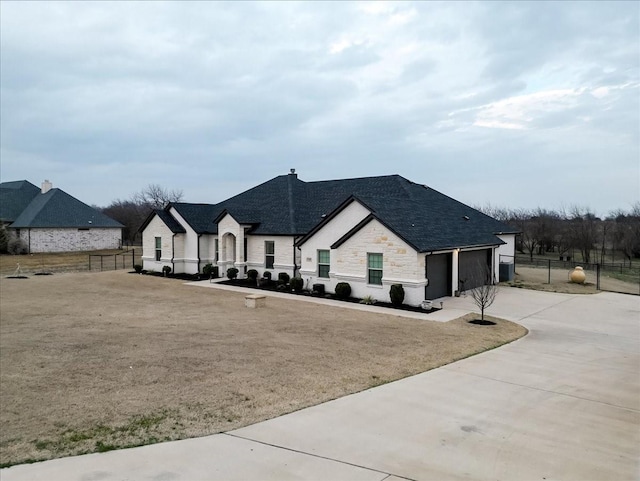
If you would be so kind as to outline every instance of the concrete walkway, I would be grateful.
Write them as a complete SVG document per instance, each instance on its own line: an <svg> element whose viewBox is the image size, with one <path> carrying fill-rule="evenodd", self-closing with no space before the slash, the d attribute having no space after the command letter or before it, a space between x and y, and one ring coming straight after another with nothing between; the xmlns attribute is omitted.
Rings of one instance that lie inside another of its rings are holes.
<svg viewBox="0 0 640 481"><path fill-rule="evenodd" d="M26 480L283 480L454 480L458 479L527 480L631 480L640 478L640 297L606 293L589 296L567 295L503 288L489 313L525 324L530 335L509 345L422 374L224 434L100 454L85 455L0 470L1 481ZM449 299L443 311L466 312L474 309L470 298Z"/></svg>

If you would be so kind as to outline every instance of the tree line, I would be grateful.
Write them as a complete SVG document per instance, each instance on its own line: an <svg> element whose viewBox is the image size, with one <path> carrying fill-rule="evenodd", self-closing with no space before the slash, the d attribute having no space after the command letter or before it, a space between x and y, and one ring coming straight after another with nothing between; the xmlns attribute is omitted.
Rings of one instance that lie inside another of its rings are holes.
<svg viewBox="0 0 640 481"><path fill-rule="evenodd" d="M124 225L123 234L123 243L129 245L140 244L140 234L138 230L154 209L161 209L167 204L171 202L181 202L183 198L183 190L170 190L162 187L156 184L150 184L140 191L135 193L128 199L117 199L107 206L99 209L108 216Z"/></svg>
<svg viewBox="0 0 640 481"><path fill-rule="evenodd" d="M628 211L617 209L604 218L597 217L589 208L576 206L559 210L549 210L541 208L529 209L512 209L488 205L476 208L484 213L518 229L521 233L516 239L516 250L523 254L528 254L531 260L534 255L557 254L560 259L573 256L578 252L585 263L603 263L619 261L631 265L633 258L640 258L640 202L636 202Z"/></svg>

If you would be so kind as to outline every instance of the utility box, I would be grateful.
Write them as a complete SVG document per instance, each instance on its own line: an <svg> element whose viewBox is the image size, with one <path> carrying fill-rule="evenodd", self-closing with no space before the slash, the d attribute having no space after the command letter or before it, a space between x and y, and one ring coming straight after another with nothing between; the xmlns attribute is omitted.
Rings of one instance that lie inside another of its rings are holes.
<svg viewBox="0 0 640 481"><path fill-rule="evenodd" d="M499 282L512 281L515 276L515 263L499 263Z"/></svg>

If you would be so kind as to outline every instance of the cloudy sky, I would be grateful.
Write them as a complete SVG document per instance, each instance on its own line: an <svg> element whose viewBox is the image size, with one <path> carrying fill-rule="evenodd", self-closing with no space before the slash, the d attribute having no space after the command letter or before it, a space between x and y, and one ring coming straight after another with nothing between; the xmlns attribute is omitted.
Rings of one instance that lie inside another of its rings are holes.
<svg viewBox="0 0 640 481"><path fill-rule="evenodd" d="M392 174L398 174L441 191L468 204L525 207L589 206L601 216L616 208L628 209L640 197L640 6L639 2L439 3L330 2L294 3L20 2L1 1L0 6L0 142L0 176L2 181L26 179L39 186L45 178L87 203L103 206L118 198L124 199L150 183L184 191L185 201L214 203L295 168L305 181Z"/></svg>

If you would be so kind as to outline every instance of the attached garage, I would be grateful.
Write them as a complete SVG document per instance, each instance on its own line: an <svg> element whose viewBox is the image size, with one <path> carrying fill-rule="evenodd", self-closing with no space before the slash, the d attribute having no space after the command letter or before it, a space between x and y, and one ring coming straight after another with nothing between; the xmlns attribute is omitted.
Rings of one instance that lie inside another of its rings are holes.
<svg viewBox="0 0 640 481"><path fill-rule="evenodd" d="M425 258L425 278L429 280L425 290L425 299L431 300L452 295L451 290L452 276L452 253L428 255Z"/></svg>
<svg viewBox="0 0 640 481"><path fill-rule="evenodd" d="M470 251L463 251L459 253L458 261L459 265L458 271L459 285L460 291L469 290L479 286L484 285L487 281L487 268L491 273L492 257L492 248L484 249Z"/></svg>

